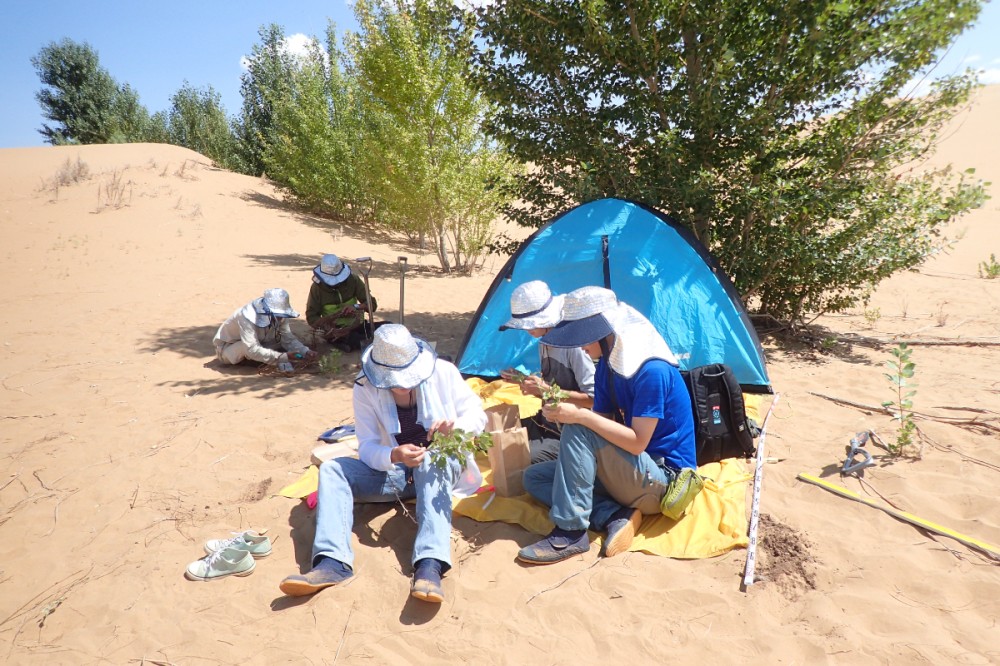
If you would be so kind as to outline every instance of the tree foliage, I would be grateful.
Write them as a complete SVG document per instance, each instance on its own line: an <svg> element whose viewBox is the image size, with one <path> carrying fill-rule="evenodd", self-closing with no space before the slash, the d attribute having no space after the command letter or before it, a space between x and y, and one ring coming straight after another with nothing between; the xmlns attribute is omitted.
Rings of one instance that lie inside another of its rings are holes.
<svg viewBox="0 0 1000 666"><path fill-rule="evenodd" d="M184 85L171 96L171 107L166 115L166 136L169 143L189 148L208 157L220 165L226 167L232 167L235 162L234 156L236 149L235 140L231 132L230 125L221 102L221 97L211 86L201 89L195 88L185 81Z"/></svg>
<svg viewBox="0 0 1000 666"><path fill-rule="evenodd" d="M98 53L88 44L65 39L45 45L31 61L45 87L35 95L42 108L44 117L56 123L53 127L45 123L39 131L50 144L77 143L85 144L123 142L144 140L149 127L150 118L147 110L140 104L137 93L128 85L119 85L100 63Z"/></svg>
<svg viewBox="0 0 1000 666"><path fill-rule="evenodd" d="M360 182L356 166L358 153L363 153L365 149L350 80L345 78L341 69L341 56L333 26L328 27L325 51L315 39L306 53L290 64L283 86L267 93L271 116L271 143L262 156L268 176L287 190L294 200L307 207L341 219L355 219L370 211L365 204L365 189Z"/></svg>
<svg viewBox="0 0 1000 666"><path fill-rule="evenodd" d="M444 271L473 269L482 257L491 238L493 221L505 199L512 165L480 130L487 106L470 82L472 29L455 20L457 16L448 0L392 1L360 0L354 5L361 32L347 35L341 50L332 24L327 31L325 51L315 42L305 55L293 56L284 49L281 29L275 26L260 31L264 43L254 48L250 70L244 80L244 104L239 133L242 143L252 136L262 170L302 205L342 219L367 219L392 232L405 233L412 241L431 244Z"/></svg>
<svg viewBox="0 0 1000 666"><path fill-rule="evenodd" d="M242 106L240 115L234 123L233 132L237 140L242 172L254 175L264 174L266 153L276 140L274 134L273 104L275 99L286 97L295 65L293 56L284 48L285 35L280 26L272 24L259 29L260 43L253 46L251 54L246 60L247 70L241 77Z"/></svg>
<svg viewBox="0 0 1000 666"><path fill-rule="evenodd" d="M906 83L933 64L934 55L977 18L980 0L813 0L789 3L772 0L630 0L626 2L509 0L485 6L477 12L481 81L487 96L498 105L489 128L519 159L535 167L519 181L517 191L527 205L508 210L522 225L535 226L571 205L606 196L628 198L658 207L685 224L711 249L753 308L783 319L801 320L806 313L842 310L862 300L875 284L895 272L917 265L943 245L942 227L983 200L983 185L949 169L922 169L945 124L967 99L974 82L970 74L941 80L928 97L907 96Z"/></svg>
<svg viewBox="0 0 1000 666"><path fill-rule="evenodd" d="M446 0L393 1L359 0L354 6L361 32L348 38L349 70L357 86L360 111L367 143L361 164L381 223L415 237L430 240L444 270L468 270L484 252L494 216L504 197L502 185L512 174L512 165L489 143L480 128L488 106L470 79L472 31L457 20L451 3Z"/></svg>

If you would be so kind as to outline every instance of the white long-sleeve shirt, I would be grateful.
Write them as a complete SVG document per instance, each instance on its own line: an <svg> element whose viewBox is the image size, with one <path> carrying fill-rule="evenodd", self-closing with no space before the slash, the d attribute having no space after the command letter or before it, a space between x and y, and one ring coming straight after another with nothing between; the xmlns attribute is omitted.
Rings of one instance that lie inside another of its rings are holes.
<svg viewBox="0 0 1000 666"><path fill-rule="evenodd" d="M288 352L302 354L308 353L309 349L292 333L287 318L277 318L277 326L260 327L256 325L257 314L252 301L237 310L219 327L213 341L217 349L227 344L241 340L247 346L246 358L269 364L277 363L283 352L268 347L277 345Z"/></svg>
<svg viewBox="0 0 1000 666"><path fill-rule="evenodd" d="M454 420L454 428L477 434L482 433L486 425L486 416L479 397L465 383L456 367L452 363L437 359L433 374L416 388L417 421L427 429L437 420ZM400 430L396 405L390 390L375 388L360 374L353 390L353 406L359 458L374 470L387 471L392 470L391 451L397 445L394 437ZM472 455L468 455L464 471L451 491L454 495L465 496L473 494L482 484L482 477Z"/></svg>

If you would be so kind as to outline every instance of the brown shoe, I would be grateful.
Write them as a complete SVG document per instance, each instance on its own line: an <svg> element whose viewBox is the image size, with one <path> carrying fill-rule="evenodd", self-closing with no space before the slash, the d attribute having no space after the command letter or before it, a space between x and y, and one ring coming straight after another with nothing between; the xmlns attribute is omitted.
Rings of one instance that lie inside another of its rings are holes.
<svg viewBox="0 0 1000 666"><path fill-rule="evenodd" d="M606 557L612 557L626 551L630 548L635 535L642 523L642 513L637 509L626 508L620 511L616 515L631 511L627 517L615 517L607 524L607 536L604 548Z"/></svg>

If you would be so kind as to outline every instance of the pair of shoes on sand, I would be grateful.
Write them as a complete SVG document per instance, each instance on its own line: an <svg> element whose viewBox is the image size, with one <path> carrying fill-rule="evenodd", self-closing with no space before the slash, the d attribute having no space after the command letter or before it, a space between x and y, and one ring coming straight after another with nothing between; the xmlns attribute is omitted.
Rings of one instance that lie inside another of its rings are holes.
<svg viewBox="0 0 1000 666"><path fill-rule="evenodd" d="M586 530L566 530L556 527L545 539L520 549L517 559L530 564L553 564L587 552L590 546ZM607 536L604 546L604 557L612 557L628 550L642 521L642 513L637 509L624 507L612 515L607 525Z"/></svg>
<svg viewBox="0 0 1000 666"><path fill-rule="evenodd" d="M255 560L269 556L273 550L265 529L259 532L252 530L234 533L234 536L228 539L212 539L204 543L205 557L189 564L184 576L190 580L209 581L231 576L247 576L254 572Z"/></svg>
<svg viewBox="0 0 1000 666"><path fill-rule="evenodd" d="M330 557L322 557L308 573L288 576L279 585L282 592L290 596L306 596L327 588L346 585L355 579L352 567ZM441 583L443 563L431 558L424 558L416 563L414 576L411 586L411 597L433 603L441 603L444 599Z"/></svg>

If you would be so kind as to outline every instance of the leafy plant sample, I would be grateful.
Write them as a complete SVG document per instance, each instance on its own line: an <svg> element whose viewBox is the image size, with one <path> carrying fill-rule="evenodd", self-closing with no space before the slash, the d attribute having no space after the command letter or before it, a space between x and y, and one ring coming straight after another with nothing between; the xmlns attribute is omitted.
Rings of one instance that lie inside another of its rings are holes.
<svg viewBox="0 0 1000 666"><path fill-rule="evenodd" d="M978 271L981 278L990 279L994 279L1000 277L1000 263L997 262L995 254L991 253L989 261L984 261L980 263Z"/></svg>
<svg viewBox="0 0 1000 666"><path fill-rule="evenodd" d="M568 393L562 389L557 383L553 382L547 388L542 390L542 400L544 404L554 407L558 406L561 402L569 397Z"/></svg>
<svg viewBox="0 0 1000 666"><path fill-rule="evenodd" d="M485 452L493 445L492 437L487 433L476 435L460 429L456 429L446 435L439 431L435 433L428 447L428 453L431 457L432 463L440 469L446 469L449 457L462 461L469 454Z"/></svg>
<svg viewBox="0 0 1000 666"><path fill-rule="evenodd" d="M333 349L326 354L320 357L318 361L320 372L324 374L330 374L337 373L341 370L342 364L341 358L344 353L338 349Z"/></svg>
<svg viewBox="0 0 1000 666"><path fill-rule="evenodd" d="M910 360L911 350L906 343L901 343L891 352L894 358L885 363L891 372L884 374L895 390L896 394L895 400L884 401L882 405L891 411L895 411L894 419L899 421L900 427L895 443L887 441L887 447L891 455L898 456L902 454L905 447L914 444L914 435L917 429L913 419L911 398L916 394L916 382L912 380L915 370L915 363Z"/></svg>
<svg viewBox="0 0 1000 666"><path fill-rule="evenodd" d="M522 384L530 375L516 369L512 369L509 373L503 373L507 376L505 378L518 384Z"/></svg>

